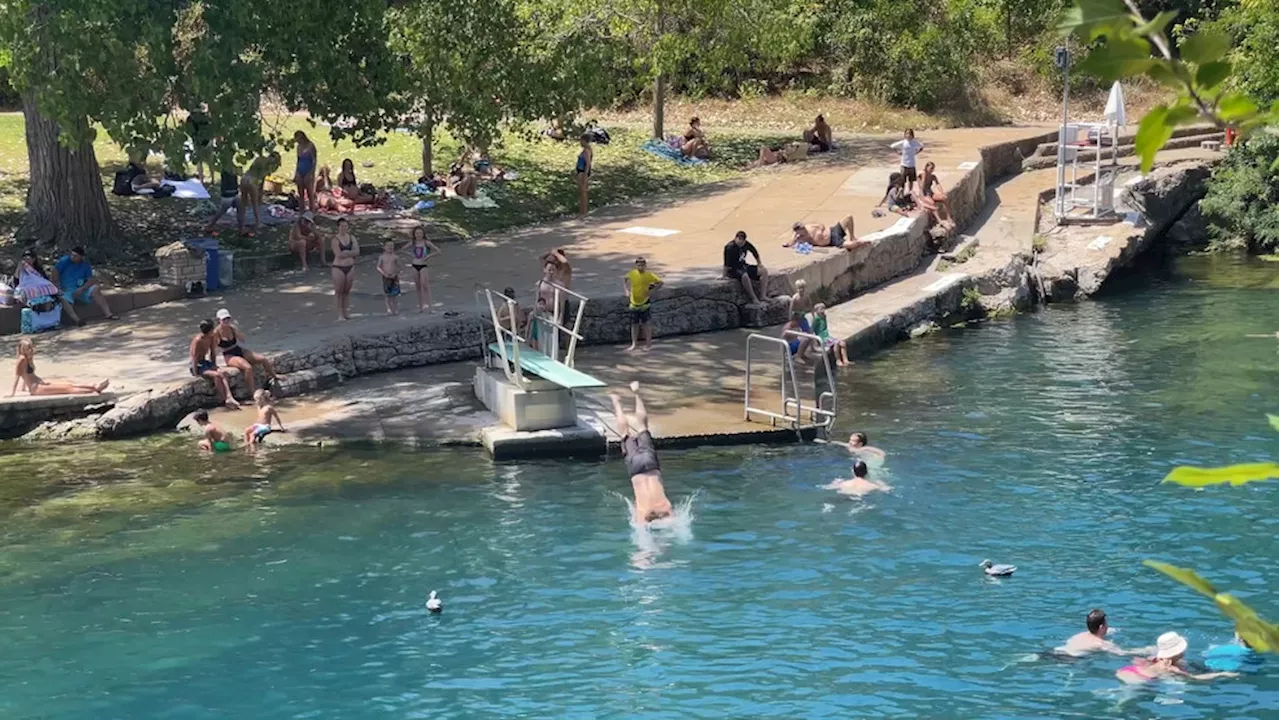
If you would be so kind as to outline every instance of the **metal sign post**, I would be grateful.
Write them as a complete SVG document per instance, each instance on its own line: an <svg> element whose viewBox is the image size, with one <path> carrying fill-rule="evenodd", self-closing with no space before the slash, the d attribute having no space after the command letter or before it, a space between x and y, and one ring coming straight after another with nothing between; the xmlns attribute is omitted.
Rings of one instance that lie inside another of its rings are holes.
<svg viewBox="0 0 1280 720"><path fill-rule="evenodd" d="M1055 214L1058 219L1063 218L1066 214L1064 186L1065 182L1065 173L1069 91L1069 70L1071 62L1071 54L1069 48L1065 46L1060 46L1055 49L1054 58L1055 67L1062 72L1064 85L1063 96L1063 117L1059 132L1056 188L1055 199Z"/></svg>

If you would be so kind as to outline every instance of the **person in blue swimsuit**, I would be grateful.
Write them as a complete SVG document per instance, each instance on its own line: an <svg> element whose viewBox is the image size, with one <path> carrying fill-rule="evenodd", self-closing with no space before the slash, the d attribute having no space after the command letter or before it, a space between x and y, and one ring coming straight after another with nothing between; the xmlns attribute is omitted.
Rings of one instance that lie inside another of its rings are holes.
<svg viewBox="0 0 1280 720"><path fill-rule="evenodd" d="M298 193L299 207L313 212L317 211L316 183L317 149L315 145L302 130L298 130L294 136L297 152L297 161L295 173L295 181Z"/></svg>
<svg viewBox="0 0 1280 720"><path fill-rule="evenodd" d="M413 269L419 313L431 312L431 300L428 276L428 259L433 253L438 254L441 250L426 237L425 229L421 226L413 227L409 246L411 266Z"/></svg>
<svg viewBox="0 0 1280 720"><path fill-rule="evenodd" d="M588 186L593 167L593 150L591 146L591 137L584 133L580 138L580 143L582 148L578 157L575 169L575 177L578 185L579 217L586 217L588 210Z"/></svg>

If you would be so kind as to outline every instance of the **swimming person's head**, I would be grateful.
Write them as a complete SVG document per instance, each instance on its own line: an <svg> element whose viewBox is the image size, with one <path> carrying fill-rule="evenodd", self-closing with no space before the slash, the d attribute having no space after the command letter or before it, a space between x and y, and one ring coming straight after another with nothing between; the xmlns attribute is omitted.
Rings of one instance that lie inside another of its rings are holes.
<svg viewBox="0 0 1280 720"><path fill-rule="evenodd" d="M1159 636L1157 640L1157 650L1156 659L1176 663L1184 657L1188 646L1188 641L1175 631L1169 631Z"/></svg>
<svg viewBox="0 0 1280 720"><path fill-rule="evenodd" d="M198 410L193 416L193 421L202 426L209 424L209 416L207 410Z"/></svg>
<svg viewBox="0 0 1280 720"><path fill-rule="evenodd" d="M861 432L855 432L850 435L849 444L851 447L858 448L866 446L868 441L866 433Z"/></svg>
<svg viewBox="0 0 1280 720"><path fill-rule="evenodd" d="M209 335L214 329L215 325L213 321L206 318L199 323L199 329L202 335Z"/></svg>
<svg viewBox="0 0 1280 720"><path fill-rule="evenodd" d="M550 279L554 278L556 270L556 265L552 262L547 262L544 266L544 279L550 280Z"/></svg>
<svg viewBox="0 0 1280 720"><path fill-rule="evenodd" d="M855 460L853 464L853 472L855 477L865 479L868 474L868 468L865 462L861 460Z"/></svg>
<svg viewBox="0 0 1280 720"><path fill-rule="evenodd" d="M1106 614L1102 609L1094 609L1086 616L1086 624L1088 632L1097 637L1102 638L1106 636L1108 626Z"/></svg>
<svg viewBox="0 0 1280 720"><path fill-rule="evenodd" d="M514 300L516 295L515 290L511 287L507 287L503 289L502 294L506 297Z"/></svg>

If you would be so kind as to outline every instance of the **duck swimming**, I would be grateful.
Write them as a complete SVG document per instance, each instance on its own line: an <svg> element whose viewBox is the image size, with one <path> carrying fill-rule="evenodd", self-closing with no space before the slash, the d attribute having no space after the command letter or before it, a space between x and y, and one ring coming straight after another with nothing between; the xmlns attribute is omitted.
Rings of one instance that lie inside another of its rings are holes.
<svg viewBox="0 0 1280 720"><path fill-rule="evenodd" d="M442 601L437 596L437 592L434 590L430 592L425 605L426 609L432 613L441 613L443 609Z"/></svg>
<svg viewBox="0 0 1280 720"><path fill-rule="evenodd" d="M999 564L994 564L988 559L984 559L979 566L983 568L986 575L994 577L1004 577L1011 576L1017 569L1015 565Z"/></svg>

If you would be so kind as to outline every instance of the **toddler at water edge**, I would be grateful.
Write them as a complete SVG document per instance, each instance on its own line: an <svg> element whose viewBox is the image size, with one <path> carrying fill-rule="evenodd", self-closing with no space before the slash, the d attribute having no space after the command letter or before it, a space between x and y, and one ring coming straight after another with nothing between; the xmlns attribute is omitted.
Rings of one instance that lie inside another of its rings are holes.
<svg viewBox="0 0 1280 720"><path fill-rule="evenodd" d="M210 420L207 410L199 410L193 416L194 422L202 428L202 437L198 443L198 448L204 451L218 453L229 452L231 448L228 435Z"/></svg>
<svg viewBox="0 0 1280 720"><path fill-rule="evenodd" d="M278 432L287 432L279 413L271 403L271 394L267 391L259 388L254 395L254 399L257 410L257 421L245 429L243 439L246 445L261 444L267 434L273 432L273 421L279 426Z"/></svg>
<svg viewBox="0 0 1280 720"><path fill-rule="evenodd" d="M387 312L388 316L398 314L398 297L400 293L399 275L403 266L396 251L394 239L384 241L384 252L378 257L377 270L383 279L383 286Z"/></svg>

